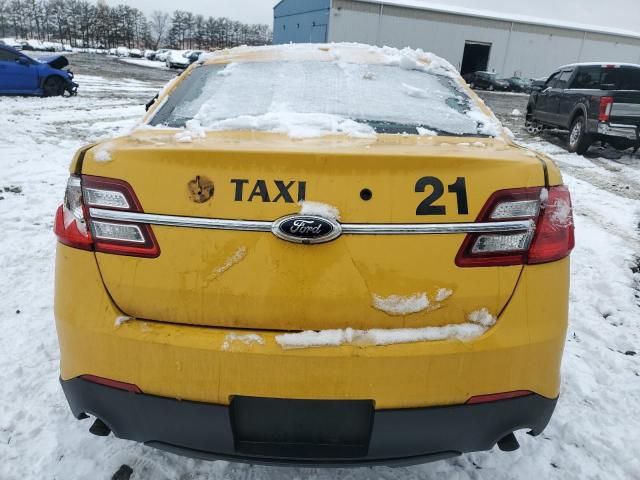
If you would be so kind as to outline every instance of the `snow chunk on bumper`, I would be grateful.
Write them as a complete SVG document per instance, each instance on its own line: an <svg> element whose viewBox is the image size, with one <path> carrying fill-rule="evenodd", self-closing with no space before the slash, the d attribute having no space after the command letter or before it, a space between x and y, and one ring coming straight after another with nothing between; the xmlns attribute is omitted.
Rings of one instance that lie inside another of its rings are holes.
<svg viewBox="0 0 640 480"><path fill-rule="evenodd" d="M392 295L387 297L383 297L373 294L373 306L377 309L382 311L390 315L401 316L420 312L427 309L430 305L426 292L417 293L407 296Z"/></svg>
<svg viewBox="0 0 640 480"><path fill-rule="evenodd" d="M469 322L487 327L487 328L495 324L497 318L489 312L487 308L483 308L472 312L468 314L467 319Z"/></svg>
<svg viewBox="0 0 640 480"><path fill-rule="evenodd" d="M289 333L276 336L276 341L283 349L295 349L346 345L367 346L376 346L413 343L428 341L449 340L458 340L467 341L479 337L487 331L487 327L474 323L463 323L434 327L386 329L356 330L352 329L313 331L307 331L296 333Z"/></svg>

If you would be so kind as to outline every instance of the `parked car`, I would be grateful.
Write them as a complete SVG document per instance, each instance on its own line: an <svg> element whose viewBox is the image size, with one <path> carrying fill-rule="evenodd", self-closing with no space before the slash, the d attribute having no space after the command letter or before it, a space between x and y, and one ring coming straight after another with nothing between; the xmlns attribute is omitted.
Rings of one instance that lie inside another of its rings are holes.
<svg viewBox="0 0 640 480"><path fill-rule="evenodd" d="M502 79L509 84L509 90L514 92L525 93L530 93L532 88L532 80L528 79L524 79L519 77L512 77L505 79Z"/></svg>
<svg viewBox="0 0 640 480"><path fill-rule="evenodd" d="M16 50L23 50L24 48L24 43L26 43L27 42L22 42L13 38L3 38L1 39L0 40L0 45L2 45L10 47Z"/></svg>
<svg viewBox="0 0 640 480"><path fill-rule="evenodd" d="M543 90L546 83L548 79L548 77L543 77L536 79L532 79L531 86L531 91L539 91Z"/></svg>
<svg viewBox="0 0 640 480"><path fill-rule="evenodd" d="M129 52L129 56L132 58L143 58L143 52L139 49L131 49Z"/></svg>
<svg viewBox="0 0 640 480"><path fill-rule="evenodd" d="M128 57L130 54L130 50L126 47L117 47L115 50L115 55L119 57Z"/></svg>
<svg viewBox="0 0 640 480"><path fill-rule="evenodd" d="M156 53L158 53L154 50L152 50L146 49L143 54L144 58L148 59L149 60L155 60Z"/></svg>
<svg viewBox="0 0 640 480"><path fill-rule="evenodd" d="M35 60L22 53L10 47L0 45L0 95L26 95L49 96L60 96L67 92L71 95L75 95L78 85L73 80L73 72L64 69L68 66L68 60L63 56L57 56L45 57Z"/></svg>
<svg viewBox="0 0 640 480"><path fill-rule="evenodd" d="M154 60L163 62L167 62L166 61L168 54L172 51L169 49L160 49L156 51L156 52Z"/></svg>
<svg viewBox="0 0 640 480"><path fill-rule="evenodd" d="M168 54L166 58L166 66L169 68L180 68L184 69L190 65L190 60L187 56L189 51L185 50L171 50Z"/></svg>
<svg viewBox="0 0 640 480"><path fill-rule="evenodd" d="M548 78L543 88L534 90L529 99L526 118L528 129L535 132L547 127L565 129L569 131L567 150L582 154L596 141L603 141L618 149L639 148L640 110L640 65L612 63L580 63L561 67Z"/></svg>
<svg viewBox="0 0 640 480"><path fill-rule="evenodd" d="M117 49L115 48L111 48L108 50L108 54L111 56L116 56L117 54Z"/></svg>
<svg viewBox="0 0 640 480"><path fill-rule="evenodd" d="M493 91L495 90L500 91L508 91L510 87L508 82L497 78L497 74L492 72L473 72L475 73L468 74L463 77L470 87L474 89L478 88Z"/></svg>
<svg viewBox="0 0 640 480"><path fill-rule="evenodd" d="M64 201L56 213L57 256L55 313L61 351L61 383L73 414L79 419L95 416L90 432L133 440L184 455L255 462L334 465L417 462L491 448L516 449L515 429L540 435L552 415L560 389L560 365L567 325L570 251L575 243L569 193L551 159L516 145L453 68L443 67L451 81L442 82L442 71L401 69L404 57L414 65L437 60L418 51L402 51L352 44L233 48L189 69L151 106L142 127L122 137L83 147L74 158ZM433 95L407 95L407 85L420 92L439 92ZM484 146L470 151L469 141ZM423 133L443 139L428 141Z"/></svg>
<svg viewBox="0 0 640 480"><path fill-rule="evenodd" d="M185 56L189 61L190 64L196 62L204 52L199 50L193 50L195 51L190 51L185 54Z"/></svg>

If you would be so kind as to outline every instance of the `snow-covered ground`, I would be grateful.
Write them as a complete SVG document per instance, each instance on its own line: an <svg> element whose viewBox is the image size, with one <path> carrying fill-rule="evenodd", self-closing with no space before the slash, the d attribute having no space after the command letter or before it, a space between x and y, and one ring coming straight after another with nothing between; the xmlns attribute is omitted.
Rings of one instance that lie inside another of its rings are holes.
<svg viewBox="0 0 640 480"><path fill-rule="evenodd" d="M185 459L119 439L94 437L87 432L91 421L76 422L69 411L58 381L58 348L52 312L54 257L53 215L62 198L69 161L79 145L128 129L144 112L144 104L161 87L159 83L78 75L80 96L68 99L0 98L0 307L0 480L55 479L108 479L124 463L134 469L132 479L355 479L534 479L640 479L640 460L640 242L638 226L640 218L640 189L612 188L612 175L627 182L640 182L640 159L626 156L616 160L575 156L544 140L530 141L532 146L557 158L574 197L577 243L572 262L571 320L563 367L562 396L548 429L537 439L518 433L522 448L513 454L494 451L466 455L455 459L409 468L311 469L264 467Z"/></svg>
<svg viewBox="0 0 640 480"><path fill-rule="evenodd" d="M133 58L123 57L118 59L118 60L122 62L144 67L153 68L164 69L169 70L165 63L166 62L155 61L147 59L139 58Z"/></svg>

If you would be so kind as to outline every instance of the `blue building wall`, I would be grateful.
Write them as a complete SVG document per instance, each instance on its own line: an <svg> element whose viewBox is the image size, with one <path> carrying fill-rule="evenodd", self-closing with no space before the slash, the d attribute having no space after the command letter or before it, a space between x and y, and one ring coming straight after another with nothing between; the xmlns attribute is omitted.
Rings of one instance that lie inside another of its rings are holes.
<svg viewBox="0 0 640 480"><path fill-rule="evenodd" d="M296 43L323 43L327 41L327 37L330 8L330 0L283 0L274 7L273 44Z"/></svg>

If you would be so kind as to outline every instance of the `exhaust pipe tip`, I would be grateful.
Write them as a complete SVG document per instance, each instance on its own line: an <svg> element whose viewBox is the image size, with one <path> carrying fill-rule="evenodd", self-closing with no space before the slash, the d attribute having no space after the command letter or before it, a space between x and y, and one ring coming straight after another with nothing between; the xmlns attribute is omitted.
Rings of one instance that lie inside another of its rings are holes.
<svg viewBox="0 0 640 480"><path fill-rule="evenodd" d="M92 425L89 430L93 435L104 437L109 436L111 430L103 421L97 418Z"/></svg>
<svg viewBox="0 0 640 480"><path fill-rule="evenodd" d="M498 446L501 451L510 452L518 450L520 447L519 443L516 438L513 432L500 439L497 443Z"/></svg>

